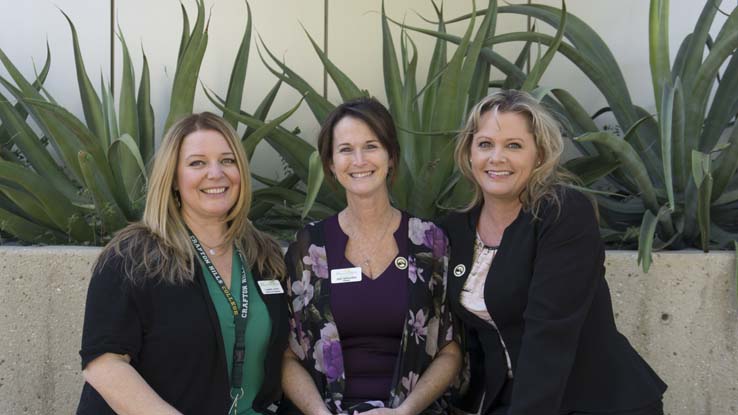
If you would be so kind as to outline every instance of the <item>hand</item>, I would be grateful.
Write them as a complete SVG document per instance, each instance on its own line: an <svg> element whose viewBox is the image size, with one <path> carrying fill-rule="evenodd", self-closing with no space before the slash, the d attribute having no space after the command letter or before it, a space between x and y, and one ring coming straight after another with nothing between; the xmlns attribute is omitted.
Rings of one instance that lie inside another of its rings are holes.
<svg viewBox="0 0 738 415"><path fill-rule="evenodd" d="M361 415L406 415L398 408L376 408L365 412L361 412ZM360 413L355 411L353 415L359 414Z"/></svg>

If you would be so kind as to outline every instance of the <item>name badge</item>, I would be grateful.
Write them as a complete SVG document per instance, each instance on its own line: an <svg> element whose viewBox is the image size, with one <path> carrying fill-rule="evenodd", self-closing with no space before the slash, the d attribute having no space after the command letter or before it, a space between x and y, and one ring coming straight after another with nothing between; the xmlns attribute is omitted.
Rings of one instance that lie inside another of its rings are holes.
<svg viewBox="0 0 738 415"><path fill-rule="evenodd" d="M354 267L350 268L335 269L331 270L331 283L334 284L346 283L355 282L360 282L362 278L362 272L360 267Z"/></svg>
<svg viewBox="0 0 738 415"><path fill-rule="evenodd" d="M264 295L280 294L284 294L284 290L278 280L259 280L258 284L261 290Z"/></svg>

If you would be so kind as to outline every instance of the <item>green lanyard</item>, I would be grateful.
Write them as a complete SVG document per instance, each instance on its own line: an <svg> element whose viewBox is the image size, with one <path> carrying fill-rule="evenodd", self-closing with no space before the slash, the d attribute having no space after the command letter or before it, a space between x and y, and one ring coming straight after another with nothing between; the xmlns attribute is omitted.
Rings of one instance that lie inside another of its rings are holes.
<svg viewBox="0 0 738 415"><path fill-rule="evenodd" d="M245 262L240 251L236 248L237 252L242 263L241 272L241 283L242 287L241 296L241 309L239 313L238 305L224 281L212 262L207 255L198 240L192 232L190 232L190 238L196 251L223 293L231 307L234 318L235 328L235 341L231 374L231 391L230 395L232 400L231 408L237 413L237 401L244 396L244 392L241 386L242 382L244 359L245 361L245 331L247 322L248 310L248 284L247 275L245 271ZM230 409L228 413L232 413Z"/></svg>

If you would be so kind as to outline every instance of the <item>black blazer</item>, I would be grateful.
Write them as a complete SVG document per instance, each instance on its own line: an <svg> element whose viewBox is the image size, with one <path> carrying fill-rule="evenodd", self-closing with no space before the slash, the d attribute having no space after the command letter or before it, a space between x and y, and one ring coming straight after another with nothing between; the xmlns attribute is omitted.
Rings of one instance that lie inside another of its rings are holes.
<svg viewBox="0 0 738 415"><path fill-rule="evenodd" d="M124 276L122 259L113 256L92 276L87 298L81 351L82 367L105 352L130 355L132 365L155 391L167 402L185 414L226 414L230 405L230 390L224 346L217 315L200 266L195 266L195 277L192 283L181 285L166 284L153 277L136 285ZM287 345L288 321L286 294L264 295L257 289L267 308L272 324L267 353L264 363L264 380L252 404L255 411L265 413L270 405L281 399L281 367L282 355ZM85 382L76 414L115 414L94 388ZM267 279L254 267L251 272L255 280Z"/></svg>
<svg viewBox="0 0 738 415"><path fill-rule="evenodd" d="M448 285L449 305L465 327L465 345L471 361L471 388L459 406L468 410L479 406L483 392L485 397L481 414L486 414L502 393L511 394L508 415L554 415L571 411L604 412L639 408L659 400L667 387L616 329L609 290L605 278L604 253L593 206L589 200L579 192L562 188L558 190L562 201L560 212L550 203L544 204L536 220L531 213L522 210L512 224L507 227L487 276L484 293L485 304L497 326L510 354L514 378L505 390L507 367L504 351L497 333L491 325L471 313L460 304L460 294L471 269L477 221L482 207L463 213L451 214L443 223L451 244Z"/></svg>

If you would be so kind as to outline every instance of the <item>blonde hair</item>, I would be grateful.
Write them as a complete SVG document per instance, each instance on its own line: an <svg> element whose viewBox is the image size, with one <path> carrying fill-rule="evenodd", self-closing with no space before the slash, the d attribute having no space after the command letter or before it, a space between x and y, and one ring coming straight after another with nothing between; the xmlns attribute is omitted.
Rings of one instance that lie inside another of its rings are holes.
<svg viewBox="0 0 738 415"><path fill-rule="evenodd" d="M550 200L558 210L561 202L556 190L558 186L577 181L577 178L560 166L560 159L564 146L558 122L544 106L526 92L514 90L503 90L485 97L471 109L465 126L457 137L454 155L455 162L463 176L473 184L474 190L473 200L463 210L467 211L483 203L483 191L474 178L470 164L471 148L473 137L477 133L482 115L489 111L520 114L527 120L528 127L534 138L539 163L534 167L527 184L519 196L524 209L531 212L537 218L544 200Z"/></svg>
<svg viewBox="0 0 738 415"><path fill-rule="evenodd" d="M220 133L233 151L240 176L240 187L237 199L225 218L227 229L224 240L226 244L234 244L244 255L249 264L256 267L261 274L281 279L286 273L280 247L271 237L256 229L247 217L251 206L251 184L248 160L235 130L223 118L208 112L203 112L185 117L172 125L163 138L154 158L148 183L145 209L141 220L122 229L108 244L97 261L96 268L112 255L123 257L126 276L134 280L156 276L169 283L182 284L194 280L195 252L180 210L178 196L174 188L180 149L185 137L196 131L206 130Z"/></svg>

